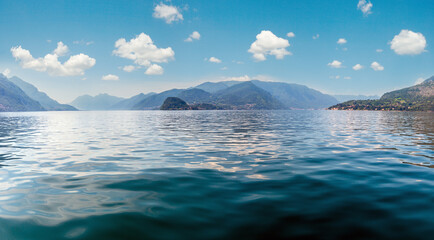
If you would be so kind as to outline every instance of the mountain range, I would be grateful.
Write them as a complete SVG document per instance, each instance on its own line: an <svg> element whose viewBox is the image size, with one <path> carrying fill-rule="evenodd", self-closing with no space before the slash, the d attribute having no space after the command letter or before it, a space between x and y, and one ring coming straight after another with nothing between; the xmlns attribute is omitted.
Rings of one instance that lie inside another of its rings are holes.
<svg viewBox="0 0 434 240"><path fill-rule="evenodd" d="M145 110L158 109L168 97L177 97L185 101L190 105L201 104L212 104L217 109L322 109L339 102L333 97L302 85L277 82L268 82L253 80L251 81L236 81L206 82L191 88L183 89L172 89L158 93L140 94L127 99L123 99L105 94L101 94L94 97L87 95L80 96L72 102L70 104L81 110ZM203 107L212 105L200 105Z"/></svg>
<svg viewBox="0 0 434 240"><path fill-rule="evenodd" d="M16 85L20 88L20 89L24 91L24 93L32 99L40 103L45 110L50 111L73 111L78 109L66 104L61 104L54 100L49 97L46 93L39 91L36 87L29 83L17 77L10 77L12 78L7 79Z"/></svg>
<svg viewBox="0 0 434 240"><path fill-rule="evenodd" d="M105 94L100 94L95 96L85 95L80 96L78 97L72 102L69 104L80 110L109 110L111 106L112 106L126 99L109 95L110 94L103 93Z"/></svg>
<svg viewBox="0 0 434 240"><path fill-rule="evenodd" d="M352 100L329 107L329 109L336 110L387 110L410 111L434 111L434 75L421 83L413 86L390 92L383 94L381 98L377 100Z"/></svg>
<svg viewBox="0 0 434 240"><path fill-rule="evenodd" d="M43 111L47 110L52 111L70 111L77 110L73 107L65 104L61 104L56 101L52 99L46 94L40 91L34 86L32 84L28 83L17 77L8 78L2 74L0 74L0 112L9 111L7 112L20 111Z"/></svg>
<svg viewBox="0 0 434 240"><path fill-rule="evenodd" d="M158 109L168 97L177 97L185 101L189 104L213 104L218 106L218 109L322 109L339 102L333 97L302 85L277 82L268 82L256 80L251 81L233 81L211 82L206 82L189 89L173 89L156 94L146 98L134 105L132 109L138 110L151 109Z"/></svg>
<svg viewBox="0 0 434 240"><path fill-rule="evenodd" d="M0 74L0 111L49 111L94 110L135 110L158 109L168 97L176 97L184 101L193 109L318 109L322 109L333 106L329 109L345 109L416 110L433 110L434 77L429 78L422 83L411 87L386 93L379 99L374 99L378 96L362 96L338 95L334 97L302 85L279 82L269 82L256 80L246 81L234 81L206 82L187 89L173 89L157 93L139 94L129 98L122 98L105 94L100 94L96 96L84 95L77 98L70 104L61 104L54 100L31 84L17 77L8 78ZM367 98L371 100L353 100L338 104L342 99L352 97L359 99Z"/></svg>

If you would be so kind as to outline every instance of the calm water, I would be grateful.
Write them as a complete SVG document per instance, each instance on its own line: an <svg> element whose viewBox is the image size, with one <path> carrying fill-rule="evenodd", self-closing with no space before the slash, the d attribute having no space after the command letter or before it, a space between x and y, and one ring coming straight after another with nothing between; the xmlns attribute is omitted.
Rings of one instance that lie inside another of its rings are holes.
<svg viewBox="0 0 434 240"><path fill-rule="evenodd" d="M0 113L0 239L238 239L276 239L281 238L340 239L432 239L434 232L434 113L322 111L184 111L180 112L148 111Z"/></svg>

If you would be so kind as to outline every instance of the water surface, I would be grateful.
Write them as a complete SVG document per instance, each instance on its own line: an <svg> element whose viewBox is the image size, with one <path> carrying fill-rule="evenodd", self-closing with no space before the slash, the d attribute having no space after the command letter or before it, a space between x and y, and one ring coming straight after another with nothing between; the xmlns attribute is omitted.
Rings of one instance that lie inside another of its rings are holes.
<svg viewBox="0 0 434 240"><path fill-rule="evenodd" d="M434 234L434 113L346 111L101 111L88 112L0 113L0 239L271 239L286 238L331 239L430 239Z"/></svg>

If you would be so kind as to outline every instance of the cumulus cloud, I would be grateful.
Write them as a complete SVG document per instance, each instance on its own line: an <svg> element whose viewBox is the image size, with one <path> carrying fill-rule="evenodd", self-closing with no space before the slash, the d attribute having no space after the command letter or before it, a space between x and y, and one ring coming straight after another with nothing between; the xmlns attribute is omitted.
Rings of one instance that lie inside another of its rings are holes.
<svg viewBox="0 0 434 240"><path fill-rule="evenodd" d="M182 15L177 7L171 5L167 5L163 3L161 3L155 7L154 10L153 17L165 20L167 24L170 24L175 21L182 21L183 19L183 15Z"/></svg>
<svg viewBox="0 0 434 240"><path fill-rule="evenodd" d="M192 42L194 40L199 40L201 36L199 32L195 31L191 34L190 34L188 38L184 40L187 42Z"/></svg>
<svg viewBox="0 0 434 240"><path fill-rule="evenodd" d="M133 65L129 65L125 66L121 69L126 72L131 72L138 68L139 67L137 67Z"/></svg>
<svg viewBox="0 0 434 240"><path fill-rule="evenodd" d="M318 39L320 35L318 34L317 34L312 37L314 40Z"/></svg>
<svg viewBox="0 0 434 240"><path fill-rule="evenodd" d="M343 66L342 67L342 62L341 62L337 60L335 60L331 61L333 62L326 64L332 68L342 68Z"/></svg>
<svg viewBox="0 0 434 240"><path fill-rule="evenodd" d="M94 66L96 62L96 60L82 53L75 55L71 56L66 62L62 63L57 59L68 52L68 47L61 42L59 42L56 49L54 50L52 54L48 54L44 57L35 59L31 54L29 50L24 49L20 46L14 47L11 48L11 52L14 58L20 62L21 67L26 69L30 69L41 72L46 72L52 76L71 76L84 75L84 71Z"/></svg>
<svg viewBox="0 0 434 240"><path fill-rule="evenodd" d="M5 77L9 77L9 76L11 72L9 68L6 68L2 73Z"/></svg>
<svg viewBox="0 0 434 240"><path fill-rule="evenodd" d="M384 69L384 67L377 62L375 62L375 61L371 63L371 68L376 71L383 71Z"/></svg>
<svg viewBox="0 0 434 240"><path fill-rule="evenodd" d="M233 77L228 77L223 80L230 81L248 81L253 80L247 75L243 75L245 76Z"/></svg>
<svg viewBox="0 0 434 240"><path fill-rule="evenodd" d="M278 59L283 59L285 55L291 55L291 53L285 49L290 46L290 45L287 39L280 38L275 35L270 31L264 30L256 36L256 40L252 43L248 52L252 53L254 58L258 61L262 61L266 60L266 55L274 55Z"/></svg>
<svg viewBox="0 0 434 240"><path fill-rule="evenodd" d="M57 47L53 52L55 54L59 56L63 56L67 54L69 50L69 49L65 44L64 46L63 42L58 42Z"/></svg>
<svg viewBox="0 0 434 240"><path fill-rule="evenodd" d="M352 67L354 71L355 70L357 71L363 69L363 66L361 64L357 64Z"/></svg>
<svg viewBox="0 0 434 240"><path fill-rule="evenodd" d="M223 62L219 59L215 57L211 57L207 60L210 62L215 63L220 63Z"/></svg>
<svg viewBox="0 0 434 240"><path fill-rule="evenodd" d="M153 64L146 70L145 74L150 75L162 75L164 73L164 69L159 65L155 64Z"/></svg>
<svg viewBox="0 0 434 240"><path fill-rule="evenodd" d="M119 78L117 75L109 74L104 76L103 75L102 80L112 81L116 81L120 79Z"/></svg>
<svg viewBox="0 0 434 240"><path fill-rule="evenodd" d="M128 59L133 60L135 64L149 68L151 67L153 68L145 73L147 74L155 74L156 71L159 74L164 72L162 67L153 63L166 63L170 60L173 60L175 54L171 47L165 48L158 48L153 42L149 35L142 33L129 41L127 41L123 38L116 41L115 46L116 49L113 52L114 55L124 58Z"/></svg>
<svg viewBox="0 0 434 240"><path fill-rule="evenodd" d="M426 40L423 34L421 33L416 33L412 31L403 29L399 34L394 36L393 40L390 42L391 48L396 54L401 55L416 55L421 53L424 52L426 45Z"/></svg>
<svg viewBox="0 0 434 240"><path fill-rule="evenodd" d="M383 52L383 49L376 49L376 52L380 53Z"/></svg>
<svg viewBox="0 0 434 240"><path fill-rule="evenodd" d="M287 32L287 37L291 38L295 37L295 34L293 32L289 32L288 34Z"/></svg>
<svg viewBox="0 0 434 240"><path fill-rule="evenodd" d="M73 41L73 44L85 45L88 46L94 44L94 41L89 41L79 40L81 41L75 40L77 41Z"/></svg>
<svg viewBox="0 0 434 240"><path fill-rule="evenodd" d="M339 38L337 42L339 44L343 44L347 43L347 40L343 38Z"/></svg>
<svg viewBox="0 0 434 240"><path fill-rule="evenodd" d="M362 11L365 16L366 16L372 13L371 10L371 9L373 6L373 4L369 1L363 0L359 0L357 7L358 9Z"/></svg>
<svg viewBox="0 0 434 240"><path fill-rule="evenodd" d="M344 76L344 79L349 80L352 78L350 76L346 76L345 78Z"/></svg>

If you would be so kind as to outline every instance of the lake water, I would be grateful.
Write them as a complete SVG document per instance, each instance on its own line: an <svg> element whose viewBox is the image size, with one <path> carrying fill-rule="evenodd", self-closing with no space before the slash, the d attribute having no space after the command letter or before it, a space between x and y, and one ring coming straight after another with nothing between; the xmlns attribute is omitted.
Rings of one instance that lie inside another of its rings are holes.
<svg viewBox="0 0 434 240"><path fill-rule="evenodd" d="M216 239L276 239L281 238L326 239L432 239L434 232L434 113L345 111L101 111L88 112L0 113L0 239Z"/></svg>

